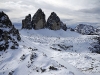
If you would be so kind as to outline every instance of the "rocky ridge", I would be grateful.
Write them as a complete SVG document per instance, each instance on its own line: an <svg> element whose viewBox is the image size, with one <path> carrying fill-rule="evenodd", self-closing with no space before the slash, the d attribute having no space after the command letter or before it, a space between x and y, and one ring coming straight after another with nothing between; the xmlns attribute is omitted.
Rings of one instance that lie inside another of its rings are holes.
<svg viewBox="0 0 100 75"><path fill-rule="evenodd" d="M12 49L17 49L19 45L18 42L19 40L20 42L21 38L19 32L14 26L13 24L12 26L12 23L7 15L2 11L1 13L0 11L0 51L4 50L4 51L9 48Z"/></svg>
<svg viewBox="0 0 100 75"><path fill-rule="evenodd" d="M31 16L29 15L25 17L26 18L22 20L22 29L32 29L32 28L36 30L46 28L53 30L58 30L62 29L66 31L67 29L66 24L64 24L56 14L55 12L52 12L50 16L48 18L46 23L46 21L44 11L43 13L42 9L38 9L37 11L32 18L32 19L31 21Z"/></svg>
<svg viewBox="0 0 100 75"><path fill-rule="evenodd" d="M93 26L84 24L80 24L76 26L78 27L75 28L75 31L81 34L86 35L90 35L95 33L95 28Z"/></svg>

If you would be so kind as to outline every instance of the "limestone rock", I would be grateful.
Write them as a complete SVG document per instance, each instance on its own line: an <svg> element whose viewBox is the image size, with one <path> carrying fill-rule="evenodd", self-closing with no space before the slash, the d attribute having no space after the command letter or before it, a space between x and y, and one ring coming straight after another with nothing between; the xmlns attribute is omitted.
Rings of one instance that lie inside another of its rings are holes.
<svg viewBox="0 0 100 75"><path fill-rule="evenodd" d="M18 48L18 41L22 40L21 39L19 33L19 32L14 26L14 24L13 26L9 18L4 12L0 12L0 51L5 50L9 48L13 49L11 48L16 49Z"/></svg>
<svg viewBox="0 0 100 75"><path fill-rule="evenodd" d="M65 32L67 29L66 23L65 25L62 21L61 23L61 27Z"/></svg>
<svg viewBox="0 0 100 75"><path fill-rule="evenodd" d="M0 11L0 27L5 27L3 28L9 27L9 29L12 25L12 24L8 16L2 11L1 13Z"/></svg>
<svg viewBox="0 0 100 75"><path fill-rule="evenodd" d="M93 38L97 41L92 43L91 44L92 47L89 49L94 53L99 53L100 55L100 36L99 36L95 38Z"/></svg>
<svg viewBox="0 0 100 75"><path fill-rule="evenodd" d="M96 28L96 35L97 33L100 37L100 26Z"/></svg>
<svg viewBox="0 0 100 75"><path fill-rule="evenodd" d="M55 12L52 12L47 21L47 23L46 27L52 30L58 30L62 29L66 31L67 29L66 24L63 23L60 19Z"/></svg>
<svg viewBox="0 0 100 75"><path fill-rule="evenodd" d="M22 29L32 29L31 18L31 14L29 14L29 15L25 17L26 18L22 20Z"/></svg>
<svg viewBox="0 0 100 75"><path fill-rule="evenodd" d="M47 27L52 30L59 30L61 28L61 24L60 19L56 14L55 12L52 12L47 21Z"/></svg>
<svg viewBox="0 0 100 75"><path fill-rule="evenodd" d="M38 9L36 13L34 15L32 19L32 27L37 30L40 29L45 28L46 23L45 16L44 12L40 9Z"/></svg>
<svg viewBox="0 0 100 75"><path fill-rule="evenodd" d="M96 32L95 31L95 30L93 26L84 24L80 24L75 28L75 32L76 31L79 33L86 35L90 35Z"/></svg>

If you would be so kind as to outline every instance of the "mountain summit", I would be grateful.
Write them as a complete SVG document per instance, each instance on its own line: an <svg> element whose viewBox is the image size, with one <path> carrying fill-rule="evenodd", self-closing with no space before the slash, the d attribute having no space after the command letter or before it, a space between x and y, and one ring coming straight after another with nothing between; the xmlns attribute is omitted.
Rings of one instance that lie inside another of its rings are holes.
<svg viewBox="0 0 100 75"><path fill-rule="evenodd" d="M13 24L12 26L12 23L7 15L2 11L1 13L0 11L0 51L8 49L8 48L13 49L17 49L19 45L18 46L18 41L22 40L21 39L19 33L19 32L14 26Z"/></svg>

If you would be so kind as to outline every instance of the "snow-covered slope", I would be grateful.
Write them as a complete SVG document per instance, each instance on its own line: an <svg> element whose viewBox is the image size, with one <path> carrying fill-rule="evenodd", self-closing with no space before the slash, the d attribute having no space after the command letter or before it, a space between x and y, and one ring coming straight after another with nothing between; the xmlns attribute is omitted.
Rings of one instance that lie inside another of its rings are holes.
<svg viewBox="0 0 100 75"><path fill-rule="evenodd" d="M89 49L89 47L91 47L90 43L91 43L96 40L91 39L96 36L86 35L82 35L75 32L72 32L68 30L66 31L60 30L54 31L46 29L36 30L26 30L22 29L24 30L19 30L21 38L22 39L20 43L19 41L19 49L14 50L10 50L10 49L5 52L0 52L0 75L100 75L100 55L95 53L91 53Z"/></svg>

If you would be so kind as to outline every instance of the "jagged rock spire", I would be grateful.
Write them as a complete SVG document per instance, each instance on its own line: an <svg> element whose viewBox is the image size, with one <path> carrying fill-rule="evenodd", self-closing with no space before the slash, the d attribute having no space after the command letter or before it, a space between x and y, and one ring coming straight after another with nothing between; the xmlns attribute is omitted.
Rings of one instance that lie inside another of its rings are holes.
<svg viewBox="0 0 100 75"><path fill-rule="evenodd" d="M22 40L21 39L19 33L19 32L14 26L13 24L12 26L12 23L9 18L4 12L0 12L0 43L1 41L0 46L0 51L5 50L9 48L13 49L17 49L19 45L18 46L18 41Z"/></svg>
<svg viewBox="0 0 100 75"><path fill-rule="evenodd" d="M22 29L32 29L31 18L31 14L29 14L25 17L26 18L22 20Z"/></svg>
<svg viewBox="0 0 100 75"><path fill-rule="evenodd" d="M46 28L45 27L46 23L44 11L43 13L42 9L38 9L36 13L34 15L32 19L32 27L37 30L38 29Z"/></svg>
<svg viewBox="0 0 100 75"><path fill-rule="evenodd" d="M67 29L66 24L63 23L60 19L55 12L52 12L47 21L47 23L46 23L44 11L43 13L42 9L38 9L32 18L32 22L31 20L31 16L29 13L29 15L25 17L26 18L22 20L22 29L32 29L32 28L36 30L44 28L48 28L52 30L57 30L62 29L66 31Z"/></svg>
<svg viewBox="0 0 100 75"><path fill-rule="evenodd" d="M3 26L0 25L0 27L6 27L6 26L10 28L12 25L12 24L8 16L2 11L1 13L0 11L0 24L1 22Z"/></svg>
<svg viewBox="0 0 100 75"><path fill-rule="evenodd" d="M57 30L62 29L66 31L67 29L66 24L63 23L60 19L55 12L52 12L50 16L48 17L47 24L47 28L48 28L52 30Z"/></svg>
<svg viewBox="0 0 100 75"><path fill-rule="evenodd" d="M52 12L50 16L48 18L47 23L47 27L52 30L59 30L61 26L60 22L60 18L57 16L55 12Z"/></svg>

